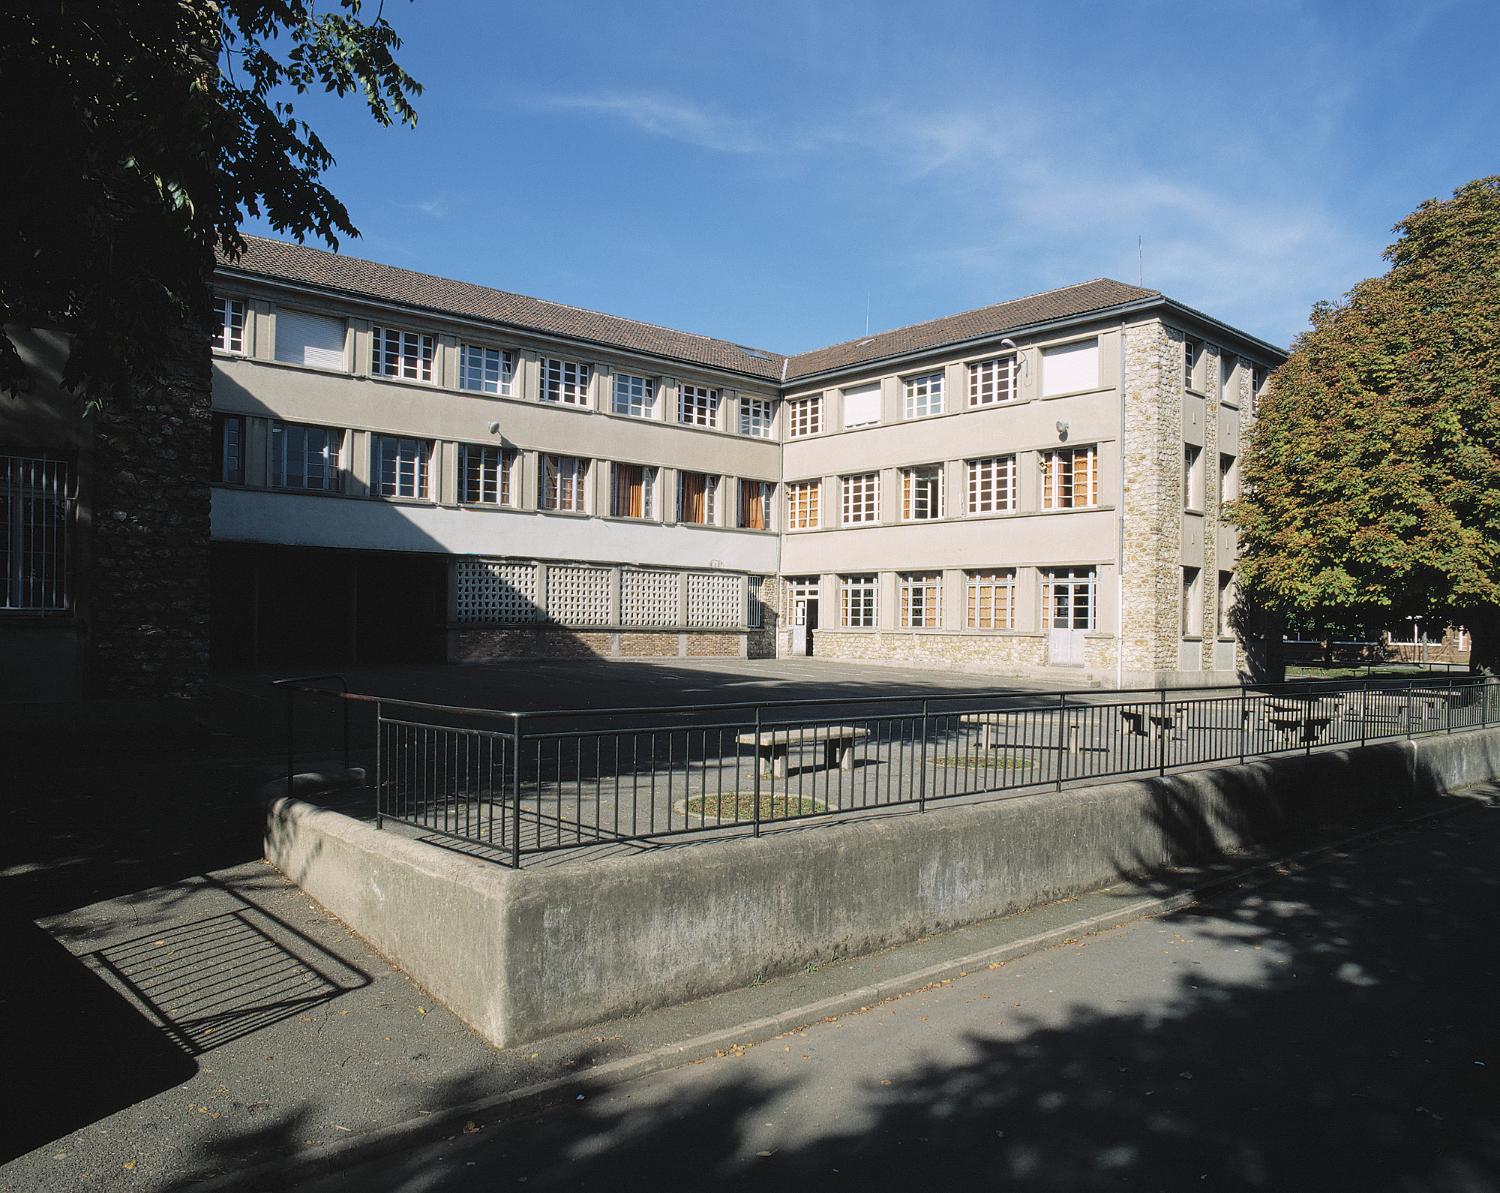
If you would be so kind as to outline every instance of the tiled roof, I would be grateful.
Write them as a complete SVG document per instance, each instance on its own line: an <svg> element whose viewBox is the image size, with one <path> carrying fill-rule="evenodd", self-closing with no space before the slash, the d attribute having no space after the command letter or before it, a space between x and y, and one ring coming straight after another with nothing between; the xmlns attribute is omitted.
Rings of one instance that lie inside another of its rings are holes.
<svg viewBox="0 0 1500 1193"><path fill-rule="evenodd" d="M981 337L1002 335L1006 332L1054 320L1100 311L1135 301L1161 297L1160 292L1107 279L1097 279L900 328L789 357L786 381Z"/></svg>
<svg viewBox="0 0 1500 1193"><path fill-rule="evenodd" d="M1098 279L901 328L789 357L739 344L280 241L245 234L246 250L236 262L220 258L220 266L274 279L305 284L355 296L501 324L516 329L564 336L580 341L728 371L773 382L787 381L986 336L1000 336L1013 330L1161 296L1159 292L1106 279Z"/></svg>
<svg viewBox="0 0 1500 1193"><path fill-rule="evenodd" d="M446 279L295 244L245 235L246 250L236 262L220 258L220 266L271 278L307 284L378 301L390 301L442 313L500 323L518 329L561 335L603 346L614 347L779 382L784 357L724 341L467 283Z"/></svg>

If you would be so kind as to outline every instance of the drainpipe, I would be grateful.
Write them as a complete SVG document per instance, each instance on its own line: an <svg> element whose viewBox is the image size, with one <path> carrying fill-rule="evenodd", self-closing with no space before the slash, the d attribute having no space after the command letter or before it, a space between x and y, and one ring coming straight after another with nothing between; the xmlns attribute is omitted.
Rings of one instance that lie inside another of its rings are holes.
<svg viewBox="0 0 1500 1193"><path fill-rule="evenodd" d="M1125 552L1124 543L1125 519L1125 469L1126 459L1125 446L1126 424L1126 323L1122 320L1119 330L1119 364L1117 378L1117 386L1119 401L1119 421L1117 447L1117 574L1116 623L1117 689L1123 688L1123 632Z"/></svg>

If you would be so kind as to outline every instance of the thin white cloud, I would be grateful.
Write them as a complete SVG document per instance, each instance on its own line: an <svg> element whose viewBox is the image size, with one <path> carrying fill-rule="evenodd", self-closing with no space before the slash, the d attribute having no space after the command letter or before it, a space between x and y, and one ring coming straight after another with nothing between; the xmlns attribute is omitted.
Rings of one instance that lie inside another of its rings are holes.
<svg viewBox="0 0 1500 1193"><path fill-rule="evenodd" d="M400 210L419 214L436 219L441 219L447 216L449 208L448 197L444 194L439 194L428 198L412 201L389 200L393 206Z"/></svg>
<svg viewBox="0 0 1500 1193"><path fill-rule="evenodd" d="M594 114L622 121L643 132L712 150L731 153L758 153L768 148L768 143L749 122L711 111L693 102L655 93L614 91L589 94L555 95L535 98L530 102L536 107L545 110Z"/></svg>

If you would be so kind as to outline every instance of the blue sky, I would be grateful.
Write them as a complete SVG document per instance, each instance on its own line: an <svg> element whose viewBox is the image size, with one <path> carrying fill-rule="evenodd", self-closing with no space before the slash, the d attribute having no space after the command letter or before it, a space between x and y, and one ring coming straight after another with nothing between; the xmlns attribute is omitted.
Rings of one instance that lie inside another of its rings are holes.
<svg viewBox="0 0 1500 1193"><path fill-rule="evenodd" d="M480 0L387 0L386 11L406 41L399 59L425 86L417 129L377 129L355 101L299 103L339 159L329 178L364 234L341 248L356 255L790 353L854 337L875 331L1099 276L1137 281L1137 236L1143 238L1144 283L1276 343L1289 343L1314 301L1337 297L1362 277L1381 271L1392 224L1426 197L1445 197L1467 179L1499 172L1500 4L1459 2L1009 3L487 3Z"/></svg>

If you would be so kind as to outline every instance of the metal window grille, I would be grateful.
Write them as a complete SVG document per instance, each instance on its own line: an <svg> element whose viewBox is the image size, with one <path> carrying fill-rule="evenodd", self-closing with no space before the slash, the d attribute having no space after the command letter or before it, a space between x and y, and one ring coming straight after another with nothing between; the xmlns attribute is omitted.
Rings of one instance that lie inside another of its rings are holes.
<svg viewBox="0 0 1500 1193"><path fill-rule="evenodd" d="M687 578L688 622L690 626L704 628L733 628L742 624L741 583L739 576L721 573L690 573Z"/></svg>
<svg viewBox="0 0 1500 1193"><path fill-rule="evenodd" d="M461 389L499 395L511 395L514 369L514 357L511 351L468 344L463 344L460 355L459 384Z"/></svg>
<svg viewBox="0 0 1500 1193"><path fill-rule="evenodd" d="M942 590L940 573L922 573L918 574L903 574L900 578L900 626L907 628L934 628L941 624Z"/></svg>
<svg viewBox="0 0 1500 1193"><path fill-rule="evenodd" d="M613 413L636 417L649 417L652 413L655 401L655 381L650 378L621 373L617 373L614 378Z"/></svg>
<svg viewBox="0 0 1500 1193"><path fill-rule="evenodd" d="M217 319L217 324L211 340L212 348L233 353L244 353L245 299L215 296L214 302Z"/></svg>
<svg viewBox="0 0 1500 1193"><path fill-rule="evenodd" d="M943 467L939 465L902 469L902 516L904 520L931 520L943 517Z"/></svg>
<svg viewBox="0 0 1500 1193"><path fill-rule="evenodd" d="M972 514L1013 511L1016 507L1016 463L1014 455L1009 455L968 461L968 512Z"/></svg>
<svg viewBox="0 0 1500 1193"><path fill-rule="evenodd" d="M456 620L467 623L521 624L535 622L538 617L536 602L536 568L534 564L476 558L459 560L456 567Z"/></svg>
<svg viewBox="0 0 1500 1193"><path fill-rule="evenodd" d="M679 620L679 581L677 572L656 570L624 570L621 575L621 624L627 626L668 627L677 625Z"/></svg>
<svg viewBox="0 0 1500 1193"><path fill-rule="evenodd" d="M879 521L879 473L872 472L841 477L842 521L847 525L873 523Z"/></svg>
<svg viewBox="0 0 1500 1193"><path fill-rule="evenodd" d="M682 384L679 393L679 420L682 424L712 427L716 425L718 408L721 394L719 389L687 384Z"/></svg>
<svg viewBox="0 0 1500 1193"><path fill-rule="evenodd" d="M540 499L542 509L578 513L586 512L586 493L587 461L578 458L550 455L541 456Z"/></svg>
<svg viewBox="0 0 1500 1193"><path fill-rule="evenodd" d="M460 502L467 504L481 504L507 506L512 505L512 474L516 453L496 446L463 444L460 448L459 464Z"/></svg>
<svg viewBox="0 0 1500 1193"><path fill-rule="evenodd" d="M903 379L904 407L904 418L915 418L943 413L944 395L944 375L941 371Z"/></svg>
<svg viewBox="0 0 1500 1193"><path fill-rule="evenodd" d="M272 457L272 484L274 488L318 491L337 491L340 487L340 459L343 431L339 429L273 422L271 429Z"/></svg>
<svg viewBox="0 0 1500 1193"><path fill-rule="evenodd" d="M540 361L541 369L540 399L544 401L584 406L588 404L588 390L592 374L592 366L560 359L544 358Z"/></svg>
<svg viewBox="0 0 1500 1193"><path fill-rule="evenodd" d="M971 572L966 575L967 603L966 622L967 628L992 630L1015 628L1015 574L1013 569L981 572Z"/></svg>
<svg viewBox="0 0 1500 1193"><path fill-rule="evenodd" d="M770 399L741 396L739 414L739 431L741 435L762 438L769 438L771 434L773 414L773 404Z"/></svg>
<svg viewBox="0 0 1500 1193"><path fill-rule="evenodd" d="M822 394L795 400L788 403L789 423L789 436L795 438L820 433L822 429Z"/></svg>
<svg viewBox="0 0 1500 1193"><path fill-rule="evenodd" d="M71 608L69 541L76 499L71 468L66 461L48 458L0 455L0 609L37 612L65 612Z"/></svg>
<svg viewBox="0 0 1500 1193"><path fill-rule="evenodd" d="M1016 395L1015 376L1016 358L1013 354L969 365L969 400L971 406L980 406L1012 400Z"/></svg>
<svg viewBox="0 0 1500 1193"><path fill-rule="evenodd" d="M435 337L431 335L379 327L372 328L372 371L375 375L428 382L432 380Z"/></svg>
<svg viewBox="0 0 1500 1193"><path fill-rule="evenodd" d="M764 627L766 606L764 599L765 577L750 575L747 579L747 599L746 626L751 629L758 629Z"/></svg>
<svg viewBox="0 0 1500 1193"><path fill-rule="evenodd" d="M547 612L551 619L565 626L602 626L610 623L611 570L606 568L566 565L552 565L547 570Z"/></svg>
<svg viewBox="0 0 1500 1193"><path fill-rule="evenodd" d="M804 529L815 528L819 525L821 482L817 481L788 482L785 486L787 512L786 523L788 529Z"/></svg>
<svg viewBox="0 0 1500 1193"><path fill-rule="evenodd" d="M840 595L841 625L851 628L873 628L877 625L878 603L878 578L874 575L852 575L840 577Z"/></svg>
<svg viewBox="0 0 1500 1193"><path fill-rule="evenodd" d="M429 494L429 467L433 446L431 441L404 437L376 436L374 443L378 494L382 496L426 499Z"/></svg>
<svg viewBox="0 0 1500 1193"><path fill-rule="evenodd" d="M1084 448L1045 452L1040 455L1042 474L1042 508L1047 509L1081 508L1096 505L1098 501L1098 462L1097 449L1091 446Z"/></svg>

